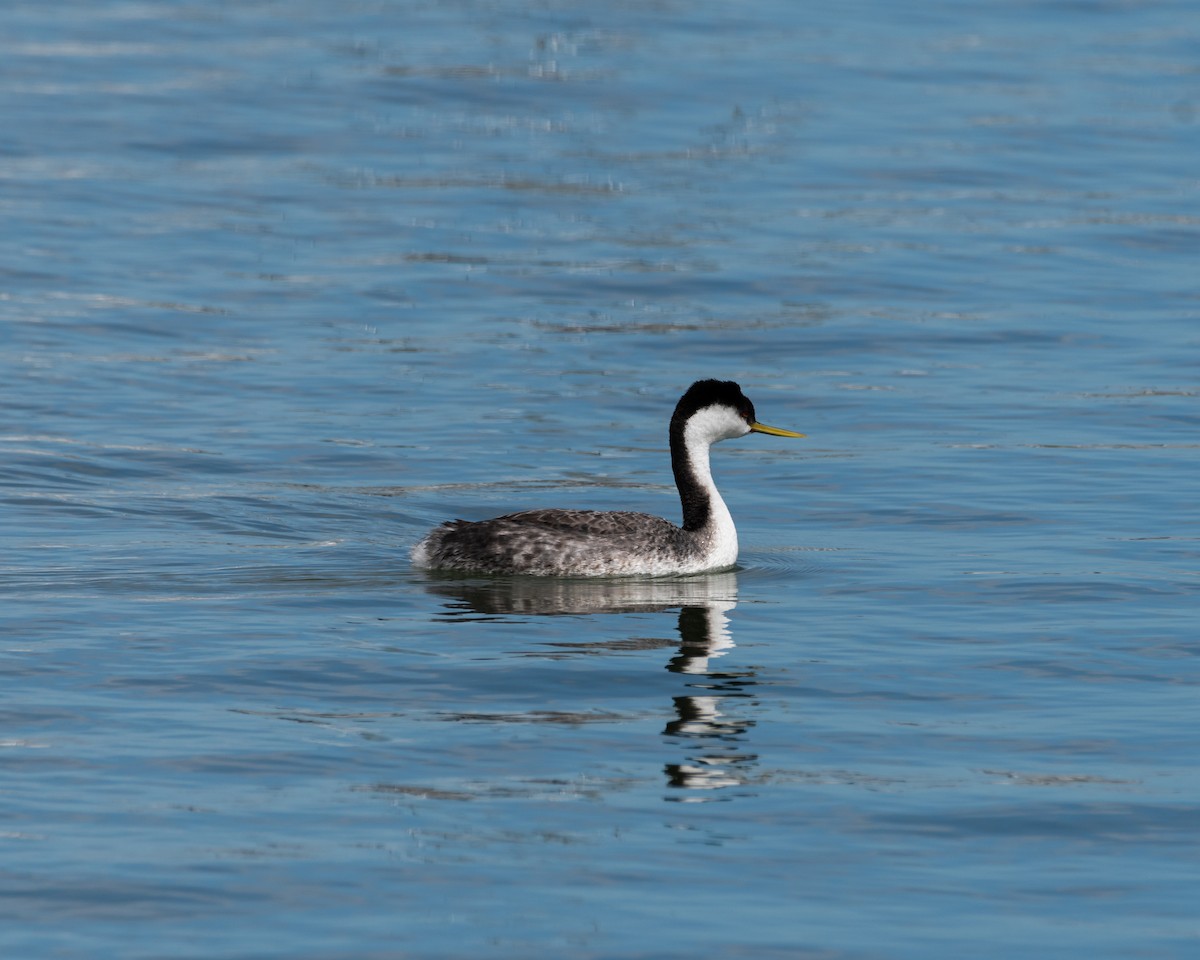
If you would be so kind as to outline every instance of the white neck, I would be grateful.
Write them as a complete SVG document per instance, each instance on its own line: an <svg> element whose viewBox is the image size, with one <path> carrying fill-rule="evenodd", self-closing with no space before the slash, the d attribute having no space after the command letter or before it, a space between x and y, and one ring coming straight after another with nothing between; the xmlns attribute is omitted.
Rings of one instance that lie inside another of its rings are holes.
<svg viewBox="0 0 1200 960"><path fill-rule="evenodd" d="M710 464L710 448L712 443L730 436L740 436L743 432L729 432L717 429L711 419L702 415L708 411L702 411L701 415L695 416L688 422L684 431L684 445L690 471L699 489L708 499L708 520L696 533L704 551L706 569L731 566L736 562L738 551L737 531L730 513L713 479Z"/></svg>

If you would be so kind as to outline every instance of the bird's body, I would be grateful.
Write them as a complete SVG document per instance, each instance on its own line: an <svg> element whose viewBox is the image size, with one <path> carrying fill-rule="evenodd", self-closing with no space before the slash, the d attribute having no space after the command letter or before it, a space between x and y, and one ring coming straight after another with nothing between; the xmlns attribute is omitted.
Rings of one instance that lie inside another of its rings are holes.
<svg viewBox="0 0 1200 960"><path fill-rule="evenodd" d="M736 533L730 529L734 538L728 559L711 556L711 552L702 549L679 527L656 515L624 511L546 509L520 512L478 522L458 520L442 524L414 549L413 560L417 566L492 573L566 576L663 575L696 572L732 565L737 553Z"/></svg>
<svg viewBox="0 0 1200 960"><path fill-rule="evenodd" d="M476 522L454 519L434 529L413 548L412 562L419 567L496 574L523 574L557 576L654 576L697 573L731 567L736 561L738 552L737 531L710 473L709 448L714 442L755 432L786 436L804 435L756 423L753 406L735 382L706 380L697 382L682 396L671 419L670 438L672 465L683 508L683 524L679 527L660 517L638 512L548 509L525 511Z"/></svg>

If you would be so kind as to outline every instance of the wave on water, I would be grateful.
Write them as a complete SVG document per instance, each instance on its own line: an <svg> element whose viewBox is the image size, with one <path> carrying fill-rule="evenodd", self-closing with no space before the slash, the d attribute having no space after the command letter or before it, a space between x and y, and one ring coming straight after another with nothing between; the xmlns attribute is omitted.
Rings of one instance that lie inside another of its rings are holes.
<svg viewBox="0 0 1200 960"><path fill-rule="evenodd" d="M742 579L755 581L762 580L785 579L801 576L808 576L825 571L827 564L819 555L833 551L838 548L802 547L788 548L757 548L743 551L739 556L738 571Z"/></svg>

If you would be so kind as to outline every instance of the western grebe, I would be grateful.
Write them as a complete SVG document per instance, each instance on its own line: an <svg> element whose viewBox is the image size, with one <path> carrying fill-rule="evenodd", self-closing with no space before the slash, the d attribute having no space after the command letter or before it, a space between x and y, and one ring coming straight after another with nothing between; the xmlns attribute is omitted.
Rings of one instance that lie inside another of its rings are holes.
<svg viewBox="0 0 1200 960"><path fill-rule="evenodd" d="M670 422L669 433L672 466L682 505L682 528L656 516L636 512L552 509L524 511L477 522L450 520L429 532L412 550L412 562L419 567L484 573L559 576L597 576L690 574L732 567L738 556L737 530L710 473L709 448L713 443L753 432L795 438L805 435L757 423L754 407L736 382L711 380L696 381L679 400Z"/></svg>

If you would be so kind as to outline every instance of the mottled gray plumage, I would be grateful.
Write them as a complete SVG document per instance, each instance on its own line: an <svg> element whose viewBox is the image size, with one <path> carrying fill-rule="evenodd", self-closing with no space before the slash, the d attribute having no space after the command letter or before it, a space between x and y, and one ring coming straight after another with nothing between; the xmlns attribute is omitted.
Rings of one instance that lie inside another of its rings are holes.
<svg viewBox="0 0 1200 960"><path fill-rule="evenodd" d="M655 568L681 564L694 554L694 546L683 530L663 518L642 513L583 510L544 509L519 512L479 522L450 520L434 530L428 538L428 566L442 569L473 570L504 574L600 576L629 573L630 557L640 557L646 565Z"/></svg>

